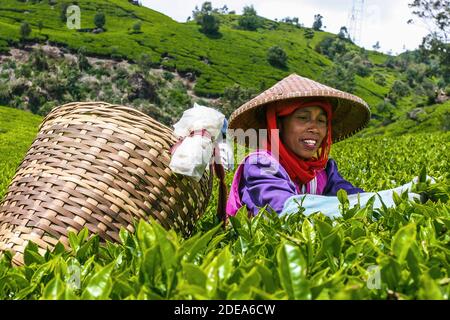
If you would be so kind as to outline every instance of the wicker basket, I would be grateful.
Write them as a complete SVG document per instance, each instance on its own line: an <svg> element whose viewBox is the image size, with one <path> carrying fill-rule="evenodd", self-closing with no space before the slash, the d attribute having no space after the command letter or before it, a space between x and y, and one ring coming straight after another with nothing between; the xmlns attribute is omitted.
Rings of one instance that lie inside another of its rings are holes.
<svg viewBox="0 0 450 320"><path fill-rule="evenodd" d="M17 171L0 206L0 250L12 250L15 264L23 264L23 253L28 241L36 242L42 253L60 241L67 246L69 230L77 232L86 226L91 233L98 234L102 240L119 241L119 229L123 227L132 232L135 221L153 216L166 228L172 228L189 235L195 222L206 209L212 188L212 171L208 171L199 183L189 178L172 173L168 166L170 161L170 148L176 141L171 129L159 123L150 117L132 108L100 102L68 103L56 108L43 120L37 136Z"/></svg>

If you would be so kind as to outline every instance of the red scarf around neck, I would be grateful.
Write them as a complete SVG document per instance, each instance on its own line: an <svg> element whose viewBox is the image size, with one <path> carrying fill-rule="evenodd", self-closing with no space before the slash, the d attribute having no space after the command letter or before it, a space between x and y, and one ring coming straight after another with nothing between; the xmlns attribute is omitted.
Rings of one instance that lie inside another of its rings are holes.
<svg viewBox="0 0 450 320"><path fill-rule="evenodd" d="M279 147L279 160L281 165L285 168L291 179L299 185L305 184L312 180L316 175L316 172L325 168L328 160L328 156L332 142L331 131L332 107L330 103L326 101L318 101L314 102L293 103L288 105L280 103L269 107L266 112L266 117L268 133L267 144L267 150L272 152L271 134L271 130L277 129L277 117L287 116L293 113L299 108L314 106L319 106L326 112L327 118L327 134L322 141L321 145L318 152L320 153L318 159L314 157L307 160L302 159L284 145L278 134L276 136Z"/></svg>

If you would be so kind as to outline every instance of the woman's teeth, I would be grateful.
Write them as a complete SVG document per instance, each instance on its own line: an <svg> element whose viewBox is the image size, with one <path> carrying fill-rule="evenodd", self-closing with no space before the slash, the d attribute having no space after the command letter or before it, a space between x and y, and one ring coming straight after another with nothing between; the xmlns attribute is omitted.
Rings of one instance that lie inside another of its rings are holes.
<svg viewBox="0 0 450 320"><path fill-rule="evenodd" d="M314 146L316 145L317 141L313 140L303 140L307 145Z"/></svg>

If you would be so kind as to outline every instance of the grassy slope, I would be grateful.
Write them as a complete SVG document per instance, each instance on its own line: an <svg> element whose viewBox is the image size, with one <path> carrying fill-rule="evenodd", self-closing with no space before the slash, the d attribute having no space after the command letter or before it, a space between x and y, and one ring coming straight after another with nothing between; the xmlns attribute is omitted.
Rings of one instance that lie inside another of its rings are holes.
<svg viewBox="0 0 450 320"><path fill-rule="evenodd" d="M390 136L394 135L397 136L408 133L421 133L433 131L449 131L450 127L450 100L444 103L428 106L423 108L424 112L418 116L418 121L412 120L405 116L401 117L395 122L384 127L380 126L376 126L370 127L361 132L357 136L361 137L365 136L382 135Z"/></svg>
<svg viewBox="0 0 450 320"><path fill-rule="evenodd" d="M2 198L10 181L13 177L17 167L30 146L37 133L37 129L42 119L42 117L24 111L1 106L0 107L0 199Z"/></svg>
<svg viewBox="0 0 450 320"><path fill-rule="evenodd" d="M255 32L234 29L238 16L232 15L222 16L221 35L217 38L210 38L199 32L196 22L179 23L164 15L145 7L140 7L129 4L126 0L81 0L77 2L81 9L81 28L94 28L93 17L99 8L107 14L106 25L107 32L99 34L69 30L60 20L61 3L51 9L46 0L38 4L26 4L16 1L1 1L0 6L0 52L8 50L9 45L18 42L20 25L23 21L29 22L33 29L32 38L48 41L76 50L84 46L88 54L92 54L109 57L112 53L132 60L136 59L143 53L149 54L154 62L182 73L190 71L197 73L196 94L206 96L218 96L227 87L237 83L245 87L252 87L258 90L268 87L288 74L294 72L319 81L325 68L333 64L329 59L312 49L326 36L335 36L325 32L317 32L309 44L304 37L302 29L290 25L264 20L265 27ZM361 96L373 109L386 96L393 82L400 77L399 72L381 66L388 56L381 53L368 51L369 58L374 65L371 75L365 78L357 76L355 94ZM396 117L400 118L400 124L385 128L373 120L368 131L377 134L385 132L393 133L404 132L409 128L414 128L417 123L405 119L405 112L413 108L419 102L417 97L409 97L399 101ZM282 70L270 66L266 59L267 49L275 44L282 46L289 56L288 69ZM386 86L377 85L372 78L375 72L382 73L386 78ZM137 21L142 22L142 33L131 35L130 30ZM418 125L427 131L442 130L439 126ZM441 121L439 112L429 117L435 118L427 122L433 124ZM39 20L45 26L40 33L37 27ZM162 59L167 54L170 59ZM204 63L205 57L210 63ZM427 110L439 110L435 107ZM277 30L271 30L275 25Z"/></svg>
<svg viewBox="0 0 450 320"><path fill-rule="evenodd" d="M192 70L199 74L196 92L203 95L214 95L222 93L225 87L238 83L246 87L253 87L258 89L262 86L268 87L289 73L296 72L304 76L316 79L320 76L325 66L331 65L331 61L311 49L324 37L331 34L317 31L309 47L301 29L281 23L277 30L260 29L256 32L237 30L232 27L236 24L236 16L225 16L221 29L221 37L214 39L206 36L198 31L198 26L194 23L178 23L168 17L147 8L134 6L123 0L104 1L106 0L91 1L81 0L79 4L81 11L81 28L93 28L93 17L97 9L101 9L106 13L107 19L106 28L107 32L100 34L85 33L68 30L60 20L60 4L53 9L45 2L33 5L13 1L0 4L0 22L4 28L0 28L0 46L4 39L18 41L20 23L25 20L32 25L33 31L31 37L43 39L47 37L50 41L76 49L83 46L91 53L108 56L114 52L130 59L135 59L143 52L149 53L154 61L182 72ZM266 51L275 44L282 46L289 56L289 64L287 69L283 70L270 66L266 59ZM359 93L370 102L374 102L385 93L381 88L371 86L370 79L358 79ZM142 22L142 34L130 34L129 30L138 19ZM374 63L381 63L386 56L378 54L371 54ZM39 21L43 21L44 27L41 33L36 29ZM173 59L161 61L163 53L168 53ZM210 60L209 64L202 62L203 56ZM274 24L266 19L265 24ZM370 97L374 91L374 98Z"/></svg>

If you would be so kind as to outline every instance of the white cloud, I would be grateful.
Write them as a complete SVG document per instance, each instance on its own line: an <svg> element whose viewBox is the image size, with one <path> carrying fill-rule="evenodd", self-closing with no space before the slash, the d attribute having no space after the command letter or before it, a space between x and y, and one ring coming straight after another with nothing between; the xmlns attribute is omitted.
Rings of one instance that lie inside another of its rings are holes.
<svg viewBox="0 0 450 320"><path fill-rule="evenodd" d="M391 50L395 53L400 53L406 49L411 50L416 49L427 32L425 28L416 25L406 24L409 19L414 18L407 4L413 0L365 0L365 14L363 22L360 45L372 50L372 45L379 41L381 46L381 50L385 52ZM319 13L324 17L323 21L327 32L337 33L342 25L349 27L349 16L352 6L352 0L325 0L319 1L305 0L222 0L216 1L212 0L213 7L221 7L225 4L231 10L241 13L244 6L253 4L259 15L271 19L288 17L298 17L301 23L308 27L312 26L314 15ZM205 1L197 0L142 0L143 5L167 15L180 22L184 22L191 14L195 6L200 6Z"/></svg>

